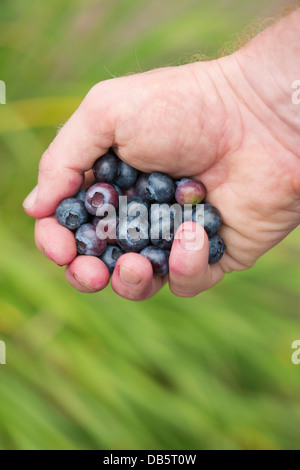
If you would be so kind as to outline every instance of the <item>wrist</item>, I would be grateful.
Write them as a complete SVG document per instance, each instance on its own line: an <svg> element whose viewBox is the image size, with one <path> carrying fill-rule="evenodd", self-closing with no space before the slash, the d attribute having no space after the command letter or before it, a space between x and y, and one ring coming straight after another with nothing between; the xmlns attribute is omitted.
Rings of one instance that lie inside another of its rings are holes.
<svg viewBox="0 0 300 470"><path fill-rule="evenodd" d="M300 51L300 10L297 11L285 18L250 41L246 46L229 56L221 58L217 62L231 87L240 102L255 116L259 119L280 142L284 146L300 159L300 65L299 61Z"/></svg>

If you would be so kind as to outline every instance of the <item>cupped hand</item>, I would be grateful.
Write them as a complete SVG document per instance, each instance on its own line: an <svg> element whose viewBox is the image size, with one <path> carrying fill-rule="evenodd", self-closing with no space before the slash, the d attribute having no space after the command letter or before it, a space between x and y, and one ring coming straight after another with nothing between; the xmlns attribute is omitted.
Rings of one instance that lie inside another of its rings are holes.
<svg viewBox="0 0 300 470"><path fill-rule="evenodd" d="M193 227L190 222L178 229L185 234L174 241L170 257L170 271L168 279L154 276L149 261L136 253L125 254L119 259L111 281L113 288L119 295L132 300L143 300L153 296L168 280L173 294L186 297L194 296L218 283L226 273L251 267L261 255L273 247L298 225L300 216L300 167L299 162L300 124L292 118L294 109L285 93L279 93L284 84L277 84L274 102L270 104L264 97L265 77L256 82L254 71L245 59L245 49L230 56L209 62L162 69L101 82L90 91L78 109L61 130L41 159L39 170L38 186L23 205L27 213L36 219L36 242L39 249L58 265L66 266L66 277L75 288L83 292L96 292L103 289L109 282L109 272L100 259L85 256L76 257L76 246L73 234L57 223L53 214L61 200L75 194L84 183L96 159L112 147L122 160L144 172L161 171L176 177L192 176L202 181L207 187L209 202L219 208L223 218L222 236L228 248L220 263L208 266L208 239L200 226L195 227L204 243L195 244L194 250L186 249L184 238ZM255 66L259 78L259 64Z"/></svg>

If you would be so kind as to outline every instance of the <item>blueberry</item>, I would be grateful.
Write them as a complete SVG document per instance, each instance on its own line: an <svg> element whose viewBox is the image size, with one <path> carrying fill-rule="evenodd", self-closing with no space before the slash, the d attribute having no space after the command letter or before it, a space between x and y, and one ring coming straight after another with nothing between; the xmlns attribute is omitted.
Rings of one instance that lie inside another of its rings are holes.
<svg viewBox="0 0 300 470"><path fill-rule="evenodd" d="M169 271L169 265L168 263L170 252L166 250L163 250L154 246L148 246L141 251L140 254L147 258L151 263L153 269L153 273L159 276L163 276L167 274Z"/></svg>
<svg viewBox="0 0 300 470"><path fill-rule="evenodd" d="M136 181L138 174L138 170L137 170L124 162L120 161L118 167L117 174L114 183L118 185L120 188L124 188L127 189L134 185Z"/></svg>
<svg viewBox="0 0 300 470"><path fill-rule="evenodd" d="M172 204L152 204L151 209L150 218L151 222L150 233L150 237L152 244L162 249L171 249L172 244L174 239L174 235L182 222L182 207L178 204L170 205Z"/></svg>
<svg viewBox="0 0 300 470"><path fill-rule="evenodd" d="M149 213L150 219L152 224L156 223L159 219L170 219L176 221L178 227L182 222L182 218L183 210L182 206L176 203L175 204L167 203L161 204L151 204Z"/></svg>
<svg viewBox="0 0 300 470"><path fill-rule="evenodd" d="M110 236L108 232L107 236L106 241L108 245L116 245L117 243L116 236L117 228L119 224L119 217L116 215L114 219L110 221L110 228L111 230L114 234ZM91 222L96 228L96 233L100 234L101 232L102 224L104 223L104 219L99 217L94 217ZM101 224L100 229L100 233L99 231L97 232L97 227L100 221ZM108 225L103 227L105 233L108 231Z"/></svg>
<svg viewBox="0 0 300 470"><path fill-rule="evenodd" d="M121 188L115 184L112 184L112 185L117 192L119 197L124 195L123 194L123 193Z"/></svg>
<svg viewBox="0 0 300 470"><path fill-rule="evenodd" d="M74 196L77 200L78 199L85 203L85 198L86 192L85 190L81 190Z"/></svg>
<svg viewBox="0 0 300 470"><path fill-rule="evenodd" d="M208 236L208 237L212 237L218 230L222 224L222 220L221 215L217 208L215 207L210 204L204 204L204 228Z"/></svg>
<svg viewBox="0 0 300 470"><path fill-rule="evenodd" d="M89 188L86 193L85 206L88 212L92 215L96 215L99 208L100 208L105 204L110 204L117 208L119 201L118 192L110 185L106 183L97 183Z"/></svg>
<svg viewBox="0 0 300 470"><path fill-rule="evenodd" d="M156 204L152 206L151 211L150 239L153 245L159 248L164 249L171 249L172 244L174 239L174 216L172 212L166 204L160 205ZM164 210L160 208L167 206Z"/></svg>
<svg viewBox="0 0 300 470"><path fill-rule="evenodd" d="M121 255L122 256L125 253L120 247L116 246L107 246L106 250L105 251L100 257L100 258L104 263L107 267L110 273L111 274L112 274L116 265L117 261Z"/></svg>
<svg viewBox="0 0 300 470"><path fill-rule="evenodd" d="M147 209L147 213L150 207L150 203L146 200L140 197L133 197L128 201L127 206L127 210L128 216L137 216L141 215L141 211L143 211L143 206Z"/></svg>
<svg viewBox="0 0 300 470"><path fill-rule="evenodd" d="M88 214L85 208L84 204L81 200L74 198L67 198L61 202L56 211L56 217L58 222L62 225L70 230L77 230L81 225L85 224L88 220Z"/></svg>
<svg viewBox="0 0 300 470"><path fill-rule="evenodd" d="M146 173L142 173L138 178L135 185L136 196L143 197L141 198L146 199L150 201L151 199L149 192L147 190L148 180L150 175Z"/></svg>
<svg viewBox="0 0 300 470"><path fill-rule="evenodd" d="M139 218L128 217L124 220L121 220L117 229L117 241L119 246L126 252L139 252L149 244L149 225L148 220L145 221Z"/></svg>
<svg viewBox="0 0 300 470"><path fill-rule="evenodd" d="M119 215L120 219L125 222L126 220L131 221L135 219L139 219L142 224L148 224L148 220L149 202L142 199L143 198L135 197L127 201L125 198L120 201L119 211Z"/></svg>
<svg viewBox="0 0 300 470"><path fill-rule="evenodd" d="M124 189L123 194L123 195L127 197L128 201L129 200L137 196L137 193L135 185L127 189Z"/></svg>
<svg viewBox="0 0 300 470"><path fill-rule="evenodd" d="M194 205L199 204L202 202L206 195L206 189L204 185L200 182L191 179L185 178L176 183L177 189L176 187L175 198L178 203L182 205L186 204L190 204Z"/></svg>
<svg viewBox="0 0 300 470"><path fill-rule="evenodd" d="M188 207L184 209L184 213L185 221L191 221L195 222L199 224L203 227L207 234L210 239L213 235L217 232L221 225L222 221L220 213L217 208L209 204L199 204L193 207L191 211Z"/></svg>
<svg viewBox="0 0 300 470"><path fill-rule="evenodd" d="M101 218L96 216L92 218L90 222L92 225L97 226L99 222L101 219Z"/></svg>
<svg viewBox="0 0 300 470"><path fill-rule="evenodd" d="M209 264L214 264L218 262L222 257L226 249L226 246L224 242L221 237L217 234L214 235L214 236L209 239Z"/></svg>
<svg viewBox="0 0 300 470"><path fill-rule="evenodd" d="M171 226L169 220L165 219L159 219L155 224L151 224L150 233L150 238L153 245L159 248L164 249L170 250L174 240L174 226L171 220Z"/></svg>
<svg viewBox="0 0 300 470"><path fill-rule="evenodd" d="M113 183L117 175L118 168L120 161L119 159L113 151L114 150L109 150L105 155L97 159L93 167L94 176L97 182L109 183Z"/></svg>
<svg viewBox="0 0 300 470"><path fill-rule="evenodd" d="M152 201L155 201L161 203L165 202L166 203L170 202L174 198L175 192L175 185L172 179L167 175L163 173L158 172L154 172L149 176L146 189Z"/></svg>
<svg viewBox="0 0 300 470"><path fill-rule="evenodd" d="M99 256L105 251L107 245L106 241L99 238L96 233L96 226L92 224L85 224L80 227L77 231L75 235L78 252L80 255Z"/></svg>

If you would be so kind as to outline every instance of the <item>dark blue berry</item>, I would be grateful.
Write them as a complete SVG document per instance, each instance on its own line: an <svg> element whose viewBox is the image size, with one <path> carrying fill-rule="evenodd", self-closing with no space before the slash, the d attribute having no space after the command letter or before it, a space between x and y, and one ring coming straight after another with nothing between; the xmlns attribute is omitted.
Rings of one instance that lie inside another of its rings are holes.
<svg viewBox="0 0 300 470"><path fill-rule="evenodd" d="M86 210L85 205L81 200L74 198L67 198L61 202L56 211L56 217L58 222L62 225L70 230L77 230L79 227L87 222L89 216Z"/></svg>
<svg viewBox="0 0 300 470"><path fill-rule="evenodd" d="M138 218L141 224L148 225L148 220L149 202L138 197L133 198L128 200L126 204L126 200L121 201L119 208L119 215L122 220L126 220L131 221Z"/></svg>
<svg viewBox="0 0 300 470"><path fill-rule="evenodd" d="M120 161L119 159L111 149L105 155L97 159L93 167L94 176L97 182L109 183L113 183L117 175L118 168Z"/></svg>
<svg viewBox="0 0 300 470"><path fill-rule="evenodd" d="M175 185L172 179L167 175L163 173L158 172L154 172L149 176L146 189L152 201L155 201L161 203L165 202L166 203L170 202L174 198L175 192Z"/></svg>
<svg viewBox="0 0 300 470"><path fill-rule="evenodd" d="M184 221L192 221L197 223L203 227L209 237L211 237L217 232L220 227L222 223L222 219L220 213L217 208L209 204L198 204L197 206L193 206L191 211L191 207L184 207Z"/></svg>
<svg viewBox="0 0 300 470"><path fill-rule="evenodd" d="M104 262L108 269L110 273L111 274L112 274L116 265L117 261L121 255L122 256L125 253L120 247L116 246L107 246L106 250L105 251L100 257L100 259Z"/></svg>
<svg viewBox="0 0 300 470"><path fill-rule="evenodd" d="M85 203L85 198L86 192L85 190L81 190L74 196L77 200L78 199Z"/></svg>
<svg viewBox="0 0 300 470"><path fill-rule="evenodd" d="M172 204L152 204L150 214L150 237L152 244L162 249L171 249L175 234L182 222L182 207L178 204L170 205Z"/></svg>
<svg viewBox="0 0 300 470"><path fill-rule="evenodd" d="M170 219L175 221L178 226L177 229L182 222L183 210L182 206L176 203L172 204L173 203L166 203L160 204L154 203L156 204L151 204L150 208L149 213L151 224L156 223L160 219Z"/></svg>
<svg viewBox="0 0 300 470"><path fill-rule="evenodd" d="M150 175L146 173L142 173L138 178L135 185L135 189L136 195L150 201L151 199L149 192L147 190L148 180Z"/></svg>
<svg viewBox="0 0 300 470"><path fill-rule="evenodd" d="M127 189L134 185L136 181L138 174L138 170L137 170L124 162L120 161L118 166L116 178L115 177L114 183L116 184L121 188L123 188Z"/></svg>
<svg viewBox="0 0 300 470"><path fill-rule="evenodd" d="M222 257L226 249L226 246L224 242L221 237L217 234L214 235L214 236L209 239L209 264L214 264L218 262Z"/></svg>
<svg viewBox="0 0 300 470"><path fill-rule="evenodd" d="M153 269L153 273L159 276L165 276L169 271L169 264L168 264L170 252L166 250L161 249L154 246L148 246L142 250L140 254L147 258L151 263Z"/></svg>
<svg viewBox="0 0 300 470"><path fill-rule="evenodd" d="M118 244L124 251L129 252L139 252L149 244L149 225L148 220L143 220L140 218L129 217L125 219L120 218L120 222L117 231L117 240Z"/></svg>
<svg viewBox="0 0 300 470"><path fill-rule="evenodd" d="M148 211L150 207L150 203L146 200L140 197L133 197L128 201L127 206L127 212L128 216L139 216L145 212L145 207L146 209L148 214Z"/></svg>
<svg viewBox="0 0 300 470"><path fill-rule="evenodd" d="M77 231L75 235L76 242L78 251L79 254L84 255L95 256L99 257L105 250L107 245L106 241L98 238L96 231L96 226L92 224L85 224L80 227Z"/></svg>
<svg viewBox="0 0 300 470"><path fill-rule="evenodd" d="M151 224L150 233L150 238L153 245L159 248L164 249L170 250L174 239L174 219L169 220L168 218L162 218Z"/></svg>

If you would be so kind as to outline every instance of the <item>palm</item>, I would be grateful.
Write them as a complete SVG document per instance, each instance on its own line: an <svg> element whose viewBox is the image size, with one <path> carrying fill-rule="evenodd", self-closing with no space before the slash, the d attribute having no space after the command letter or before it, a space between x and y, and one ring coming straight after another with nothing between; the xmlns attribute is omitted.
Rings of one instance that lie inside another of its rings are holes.
<svg viewBox="0 0 300 470"><path fill-rule="evenodd" d="M292 185L293 167L298 162L291 157L291 152L287 151L246 107L241 114L239 99L233 93L228 97L234 110L230 117L226 111L226 107L216 92L211 76L213 72L208 69L214 65L208 63L201 66L200 74L195 78L194 69L187 67L179 74L173 69L154 71L144 75L142 81L133 76L126 79L130 85L126 100L132 104L128 108L122 100L118 105L126 110L118 121L116 129L116 148L122 159L144 171L162 170L175 176L193 176L203 181L208 190L208 201L218 207L222 214L224 223L222 234L226 242L228 249L220 264L225 272L249 268L258 258L281 240L297 225L299 217L296 194ZM291 218L291 202L294 202L294 212ZM274 132L282 135L282 129L278 128ZM189 87L182 86L182 81L188 83Z"/></svg>

